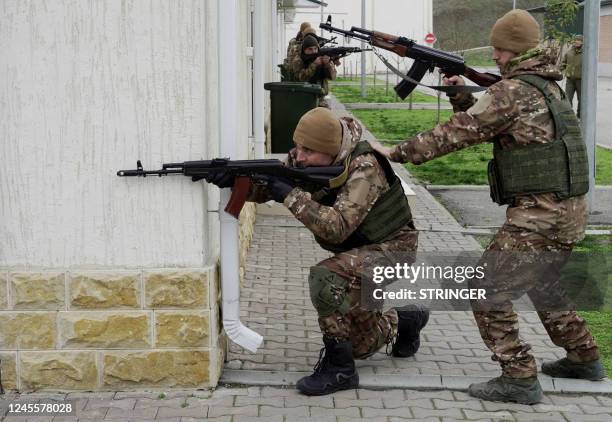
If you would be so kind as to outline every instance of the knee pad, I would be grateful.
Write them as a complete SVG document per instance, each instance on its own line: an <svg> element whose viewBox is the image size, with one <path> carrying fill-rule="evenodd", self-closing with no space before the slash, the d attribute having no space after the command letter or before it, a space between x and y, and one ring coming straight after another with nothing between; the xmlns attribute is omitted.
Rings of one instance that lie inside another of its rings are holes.
<svg viewBox="0 0 612 422"><path fill-rule="evenodd" d="M332 315L335 311L345 315L350 309L350 298L348 292L349 281L324 267L314 266L310 268L309 281L310 294L312 303L320 317L326 317Z"/></svg>

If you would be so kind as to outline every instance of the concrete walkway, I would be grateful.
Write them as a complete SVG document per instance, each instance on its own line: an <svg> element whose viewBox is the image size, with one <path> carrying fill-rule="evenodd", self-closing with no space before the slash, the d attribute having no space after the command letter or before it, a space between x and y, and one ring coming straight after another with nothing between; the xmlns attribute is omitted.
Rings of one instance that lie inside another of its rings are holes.
<svg viewBox="0 0 612 422"><path fill-rule="evenodd" d="M434 186L427 186L428 191L448 209L462 226L491 227L498 227L504 222L506 206L501 207L491 201L488 186ZM587 220L590 226L603 226L608 227L612 226L612 186L596 186L593 209Z"/></svg>
<svg viewBox="0 0 612 422"><path fill-rule="evenodd" d="M188 422L196 421L251 422L291 422L306 421L335 422L452 421L468 420L489 421L585 421L600 422L612 420L612 397L600 395L546 395L542 403L533 406L513 405L480 401L469 397L466 393L454 391L424 391L393 389L382 391L362 389L341 392L321 397L307 397L300 395L292 388L254 387L219 388L214 391L192 391L116 393L35 394L7 397L3 400L36 402L42 399L63 401L71 400L77 409L76 416L54 418L45 416L33 418L11 417L0 417L2 422L23 421L58 422L143 421Z"/></svg>

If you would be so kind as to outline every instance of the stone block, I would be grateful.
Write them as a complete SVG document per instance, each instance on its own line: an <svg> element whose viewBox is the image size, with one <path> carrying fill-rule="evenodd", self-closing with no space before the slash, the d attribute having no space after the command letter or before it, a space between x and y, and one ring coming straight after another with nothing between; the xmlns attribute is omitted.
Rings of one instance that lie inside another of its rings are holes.
<svg viewBox="0 0 612 422"><path fill-rule="evenodd" d="M69 352L65 351L57 352L22 352L20 356L21 374L21 388L25 390L36 390L45 389L62 391L77 390L94 390L97 386L98 370L95 357L95 352Z"/></svg>
<svg viewBox="0 0 612 422"><path fill-rule="evenodd" d="M92 272L80 272L71 274L69 283L70 301L71 308L88 309L129 308L141 308L140 293L140 282L141 274L137 271L94 271Z"/></svg>
<svg viewBox="0 0 612 422"><path fill-rule="evenodd" d="M151 346L149 313L143 312L118 312L114 313L104 312L63 312L59 314L61 331L61 347L66 348L145 348Z"/></svg>
<svg viewBox="0 0 612 422"><path fill-rule="evenodd" d="M155 319L156 347L208 347L210 327L209 318L209 312L205 311L155 311Z"/></svg>
<svg viewBox="0 0 612 422"><path fill-rule="evenodd" d="M9 274L10 284L10 293L12 304L14 309L46 310L57 309L65 309L65 273L61 272L17 272Z"/></svg>
<svg viewBox="0 0 612 422"><path fill-rule="evenodd" d="M124 352L105 352L103 358L104 365L103 382L105 387L119 388L144 387L203 387L209 385L209 351L188 350L181 350L173 351L165 350L163 351L146 351L134 353Z"/></svg>
<svg viewBox="0 0 612 422"><path fill-rule="evenodd" d="M0 313L0 349L51 349L55 348L56 342L56 313L47 312L33 313L19 312L17 313Z"/></svg>
<svg viewBox="0 0 612 422"><path fill-rule="evenodd" d="M16 352L0 352L0 366L2 377L1 381L3 386L5 390L16 390L17 388Z"/></svg>
<svg viewBox="0 0 612 422"><path fill-rule="evenodd" d="M144 272L146 303L147 308L208 308L208 276L209 272L205 270L164 270L166 271Z"/></svg>

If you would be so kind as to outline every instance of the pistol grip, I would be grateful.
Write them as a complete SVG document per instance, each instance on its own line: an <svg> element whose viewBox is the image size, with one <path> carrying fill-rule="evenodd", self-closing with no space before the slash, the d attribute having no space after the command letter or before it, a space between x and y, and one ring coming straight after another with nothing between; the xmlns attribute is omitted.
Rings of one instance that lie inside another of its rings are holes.
<svg viewBox="0 0 612 422"><path fill-rule="evenodd" d="M232 189L232 193L228 202L224 210L226 212L238 219L240 212L242 209L250 191L251 183L249 177L243 176L236 176L234 182Z"/></svg>

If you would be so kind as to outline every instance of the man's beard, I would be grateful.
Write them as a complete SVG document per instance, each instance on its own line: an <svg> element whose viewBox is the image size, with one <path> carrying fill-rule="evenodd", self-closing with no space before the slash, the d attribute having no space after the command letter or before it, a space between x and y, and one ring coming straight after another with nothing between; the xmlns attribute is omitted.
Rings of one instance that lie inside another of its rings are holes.
<svg viewBox="0 0 612 422"><path fill-rule="evenodd" d="M315 61L318 56L318 53L307 54L303 53L302 52L301 57L304 63L308 66Z"/></svg>

